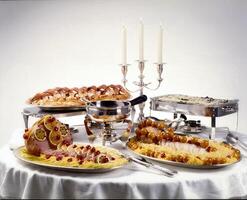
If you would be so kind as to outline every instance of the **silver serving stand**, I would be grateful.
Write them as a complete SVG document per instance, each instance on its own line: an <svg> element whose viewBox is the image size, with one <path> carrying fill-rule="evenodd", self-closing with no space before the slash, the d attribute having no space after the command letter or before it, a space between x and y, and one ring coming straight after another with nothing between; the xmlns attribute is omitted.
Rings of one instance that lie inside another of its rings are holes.
<svg viewBox="0 0 247 200"><path fill-rule="evenodd" d="M238 105L239 99L229 100L227 102L216 105L209 106L198 104L188 104L180 102L170 101L164 101L159 98L163 96L158 96L156 97L151 98L150 105L150 116L152 110L155 111L159 111L170 112L174 114L174 118L177 118L177 114L193 115L200 116L211 117L211 126L212 130L210 135L209 136L210 139L215 139L216 119L218 117L220 117L235 113L237 113L237 119L238 117ZM237 127L238 125L238 118L237 120Z"/></svg>
<svg viewBox="0 0 247 200"><path fill-rule="evenodd" d="M80 115L85 115L86 113L86 112L85 108L74 110L73 109L69 110L70 109L62 110L44 110L38 107L27 107L23 109L22 114L24 120L25 128L27 128L30 126L28 125L29 117L31 117L40 118L44 116L44 115L51 114L58 118L61 117L68 117Z"/></svg>

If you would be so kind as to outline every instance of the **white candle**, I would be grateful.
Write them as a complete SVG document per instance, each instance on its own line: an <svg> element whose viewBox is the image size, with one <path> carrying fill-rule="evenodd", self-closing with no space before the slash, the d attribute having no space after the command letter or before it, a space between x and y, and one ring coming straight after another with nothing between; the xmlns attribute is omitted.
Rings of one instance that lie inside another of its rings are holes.
<svg viewBox="0 0 247 200"><path fill-rule="evenodd" d="M126 28L127 27L123 26L122 33L122 64L125 65L127 64L127 37Z"/></svg>
<svg viewBox="0 0 247 200"><path fill-rule="evenodd" d="M142 20L140 20L139 33L139 60L141 61L145 60L143 59L144 55L144 35L143 24Z"/></svg>
<svg viewBox="0 0 247 200"><path fill-rule="evenodd" d="M157 63L160 64L162 63L163 46L163 28L161 24L160 25L160 26L158 34L158 45L157 43L158 50L158 54Z"/></svg>

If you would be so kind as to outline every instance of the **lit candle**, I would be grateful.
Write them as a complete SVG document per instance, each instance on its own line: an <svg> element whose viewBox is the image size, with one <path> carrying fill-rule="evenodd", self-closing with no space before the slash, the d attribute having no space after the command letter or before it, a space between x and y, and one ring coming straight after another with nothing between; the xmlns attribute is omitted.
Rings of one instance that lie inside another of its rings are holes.
<svg viewBox="0 0 247 200"><path fill-rule="evenodd" d="M126 28L127 27L123 26L122 33L122 64L125 65L127 64L127 39Z"/></svg>
<svg viewBox="0 0 247 200"><path fill-rule="evenodd" d="M163 47L163 28L161 24L160 25L160 26L158 34L158 45L157 43L158 50L158 54L157 63L160 64L162 63L162 59Z"/></svg>
<svg viewBox="0 0 247 200"><path fill-rule="evenodd" d="M139 60L141 61L145 60L143 59L144 55L144 35L143 24L142 20L140 20L139 33Z"/></svg>

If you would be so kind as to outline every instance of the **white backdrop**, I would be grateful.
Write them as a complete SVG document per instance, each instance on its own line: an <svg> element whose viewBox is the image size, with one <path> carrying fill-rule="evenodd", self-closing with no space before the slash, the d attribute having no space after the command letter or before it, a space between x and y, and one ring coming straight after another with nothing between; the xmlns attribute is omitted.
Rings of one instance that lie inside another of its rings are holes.
<svg viewBox="0 0 247 200"><path fill-rule="evenodd" d="M137 67L135 61L138 57L138 29L139 17L143 19L145 34L145 46L144 57L148 60L145 71L147 81L155 81L157 77L153 64L157 57L156 45L159 23L162 22L164 27L164 58L167 63L164 73L164 81L161 88L155 92L145 91L149 96L153 96L170 93L177 93L202 96L209 96L221 98L240 98L239 131L247 132L245 116L247 109L247 96L245 91L247 66L247 1L242 0L186 0L182 1L176 0L119 0L51 1L45 0L43 1L0 1L0 125L1 129L0 136L0 146L7 142L12 131L18 127L24 127L21 113L25 100L37 92L58 86L81 86L98 85L104 83L121 83L122 78L120 69L118 65L121 61L121 29L123 24L127 26L128 38L128 61L131 65L129 72L130 82L137 78ZM236 114L218 119L218 126L228 126L235 130L236 120ZM209 125L210 119L202 118L204 124Z"/></svg>

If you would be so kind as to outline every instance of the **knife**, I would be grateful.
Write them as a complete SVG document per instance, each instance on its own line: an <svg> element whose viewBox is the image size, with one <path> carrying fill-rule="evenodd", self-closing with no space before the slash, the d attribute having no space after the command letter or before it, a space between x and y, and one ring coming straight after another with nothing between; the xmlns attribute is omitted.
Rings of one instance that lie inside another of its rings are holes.
<svg viewBox="0 0 247 200"><path fill-rule="evenodd" d="M152 165L152 167L163 170L165 170L170 173L175 174L179 173L175 170L168 169L160 166L158 165L156 165L151 162L147 160L143 157L138 157L140 158L136 158L144 162L148 163Z"/></svg>

